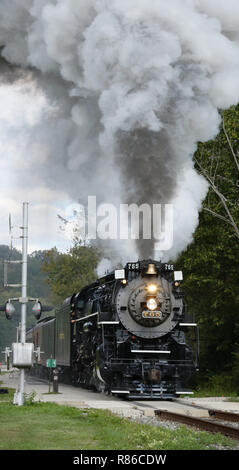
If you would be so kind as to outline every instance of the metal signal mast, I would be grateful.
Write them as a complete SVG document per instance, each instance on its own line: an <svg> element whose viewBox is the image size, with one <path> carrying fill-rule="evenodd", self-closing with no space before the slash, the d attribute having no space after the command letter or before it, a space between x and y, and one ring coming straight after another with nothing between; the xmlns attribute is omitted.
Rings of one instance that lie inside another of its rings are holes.
<svg viewBox="0 0 239 470"><path fill-rule="evenodd" d="M39 361L40 357L40 348L34 351L34 343L26 343L26 319L27 305L29 301L36 301L32 309L32 310L36 318L39 319L42 311L47 311L52 310L52 307L42 305L38 298L27 298L27 268L28 246L28 202L23 202L22 225L20 228L22 231L20 238L22 238L22 260L12 261L8 260L4 262L4 287L21 287L21 297L8 299L4 306L0 306L0 311L5 311L6 317L7 319L11 319L15 310L15 308L12 302L17 300L21 305L21 315L20 342L12 343L12 351L9 347L5 349L5 355L9 363L9 357L11 351L12 353L12 365L20 369L20 380L19 391L15 393L13 403L20 406L24 405L25 373L25 369L32 367L34 360L34 352ZM21 284L8 284L8 273L7 268L10 263L22 263ZM9 230L11 235L12 224L11 226L11 219L9 216Z"/></svg>

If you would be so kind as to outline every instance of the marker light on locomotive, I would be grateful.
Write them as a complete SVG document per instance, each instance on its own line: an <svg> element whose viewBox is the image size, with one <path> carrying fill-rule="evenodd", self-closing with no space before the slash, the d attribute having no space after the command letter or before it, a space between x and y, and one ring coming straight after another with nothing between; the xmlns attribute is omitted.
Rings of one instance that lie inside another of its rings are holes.
<svg viewBox="0 0 239 470"><path fill-rule="evenodd" d="M174 271L174 281L182 281L183 279L183 275L182 271Z"/></svg>
<svg viewBox="0 0 239 470"><path fill-rule="evenodd" d="M120 270L115 270L114 275L115 275L115 279L121 279L119 280L125 279L125 269L118 269Z"/></svg>

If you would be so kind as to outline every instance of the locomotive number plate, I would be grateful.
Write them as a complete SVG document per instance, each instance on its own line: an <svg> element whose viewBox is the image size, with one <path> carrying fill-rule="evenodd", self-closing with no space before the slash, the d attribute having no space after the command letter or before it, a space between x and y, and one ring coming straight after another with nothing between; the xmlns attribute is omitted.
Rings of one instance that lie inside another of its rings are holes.
<svg viewBox="0 0 239 470"><path fill-rule="evenodd" d="M174 265L173 264L169 264L165 263L164 265L164 269L168 271L169 269L169 271L173 271L174 269Z"/></svg>
<svg viewBox="0 0 239 470"><path fill-rule="evenodd" d="M142 312L142 317L145 318L153 319L156 318L161 318L162 314L162 312L160 311L150 311L146 310Z"/></svg>
<svg viewBox="0 0 239 470"><path fill-rule="evenodd" d="M139 263L138 262L132 263L134 262L131 262L127 263L127 270L130 271L139 271L140 267Z"/></svg>

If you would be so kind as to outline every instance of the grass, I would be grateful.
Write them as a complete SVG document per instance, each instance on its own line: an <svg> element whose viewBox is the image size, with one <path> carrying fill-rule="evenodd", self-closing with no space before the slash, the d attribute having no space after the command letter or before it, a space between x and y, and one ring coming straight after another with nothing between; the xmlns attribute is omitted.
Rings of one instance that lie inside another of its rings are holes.
<svg viewBox="0 0 239 470"><path fill-rule="evenodd" d="M91 409L79 409L72 407L59 405L52 403L35 403L29 402L25 406L19 407L7 401L0 403L0 450L7 450L97 450L196 450L214 449L220 446L230 449L236 445L235 441L218 434L213 435L206 432L198 432L182 426L176 430L171 430L159 427L136 423L112 414L108 411Z"/></svg>
<svg viewBox="0 0 239 470"><path fill-rule="evenodd" d="M180 426L177 430L173 430L134 422L119 417L106 410L82 409L50 403L34 402L34 394L26 395L26 406L19 407L12 404L15 390L8 387L9 393L0 395L0 450L126 450L197 450L216 449L221 447L231 449L236 446L237 442L218 434L213 434L193 430L185 426Z"/></svg>
<svg viewBox="0 0 239 470"><path fill-rule="evenodd" d="M233 385L231 376L224 374L220 375L214 374L207 376L198 377L198 383L193 387L194 391L194 398L209 397L231 397L236 400L238 396L238 388L239 387L235 388L235 384Z"/></svg>
<svg viewBox="0 0 239 470"><path fill-rule="evenodd" d="M14 388L4 387L0 387L0 389L3 388L8 389L8 393L6 394L0 394L0 402L6 401L7 402L13 401L13 396L15 392L15 389Z"/></svg>

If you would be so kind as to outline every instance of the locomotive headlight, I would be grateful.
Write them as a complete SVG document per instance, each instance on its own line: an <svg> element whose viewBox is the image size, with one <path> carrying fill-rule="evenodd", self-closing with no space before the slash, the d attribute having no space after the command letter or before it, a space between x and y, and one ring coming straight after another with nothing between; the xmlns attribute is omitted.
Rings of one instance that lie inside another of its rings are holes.
<svg viewBox="0 0 239 470"><path fill-rule="evenodd" d="M148 309L152 311L156 309L157 307L157 302L154 298L150 298L150 300L149 298L146 304Z"/></svg>
<svg viewBox="0 0 239 470"><path fill-rule="evenodd" d="M152 294L156 293L157 289L157 285L155 284L148 284L147 287L148 292Z"/></svg>

